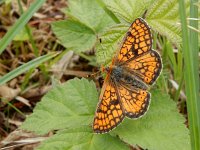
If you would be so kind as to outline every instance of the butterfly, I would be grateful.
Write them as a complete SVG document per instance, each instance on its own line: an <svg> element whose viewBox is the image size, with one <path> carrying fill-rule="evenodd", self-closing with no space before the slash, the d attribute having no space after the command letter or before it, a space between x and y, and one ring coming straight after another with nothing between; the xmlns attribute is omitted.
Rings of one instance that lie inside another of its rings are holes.
<svg viewBox="0 0 200 150"><path fill-rule="evenodd" d="M104 81L94 119L93 124L93 131L96 133L106 133L110 131L122 122L125 117L133 119L137 119L144 115L147 111L150 103L150 93L148 92L149 86L151 86L159 76L162 69L162 61L160 55L156 51L152 49L152 37L150 28L144 19L138 17L131 25L127 33L126 34L121 47L114 58L113 58L110 66L101 70L107 73Z"/></svg>

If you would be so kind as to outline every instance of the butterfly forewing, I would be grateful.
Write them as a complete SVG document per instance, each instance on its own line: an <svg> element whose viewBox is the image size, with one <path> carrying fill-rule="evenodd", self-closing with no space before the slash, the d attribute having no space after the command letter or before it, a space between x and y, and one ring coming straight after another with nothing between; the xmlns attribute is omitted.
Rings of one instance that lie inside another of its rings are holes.
<svg viewBox="0 0 200 150"><path fill-rule="evenodd" d="M131 59L132 58L136 57L150 50L151 50L152 42L152 38L150 29L146 22L141 18L137 18L132 24L129 29L125 36L124 41L120 50L116 58L116 62L117 64L121 64Z"/></svg>

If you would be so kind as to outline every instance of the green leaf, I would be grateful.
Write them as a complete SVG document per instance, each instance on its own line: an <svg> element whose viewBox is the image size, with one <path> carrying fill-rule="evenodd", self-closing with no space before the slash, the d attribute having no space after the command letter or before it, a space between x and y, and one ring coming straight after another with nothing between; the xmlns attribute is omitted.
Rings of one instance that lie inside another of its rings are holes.
<svg viewBox="0 0 200 150"><path fill-rule="evenodd" d="M181 38L181 25L179 19L179 12L178 1L176 0L155 0L152 5L151 4L147 12L146 19L148 23L152 28L154 30L167 37L169 41L177 45L179 47L182 41ZM188 3L188 0L184 3L190 4ZM189 4L188 6L189 9Z"/></svg>
<svg viewBox="0 0 200 150"><path fill-rule="evenodd" d="M141 17L148 8L151 3L153 0L121 0L108 0L110 1L104 0L105 3L108 8L109 9L117 15L121 20L121 21L125 21L131 23L133 22L133 20L139 17Z"/></svg>
<svg viewBox="0 0 200 150"><path fill-rule="evenodd" d="M23 28L28 21L33 15L42 5L46 0L35 0L31 5L29 9L24 13L22 15L17 21L8 31L4 37L0 40L0 55L3 52L6 47L12 40Z"/></svg>
<svg viewBox="0 0 200 150"><path fill-rule="evenodd" d="M70 17L75 19L84 24L90 28L98 34L99 33L103 31L105 27L107 27L113 24L114 24L114 22L108 14L103 10L101 6L100 7L96 1L97 0L68 0L69 4L66 12Z"/></svg>
<svg viewBox="0 0 200 150"><path fill-rule="evenodd" d="M8 73L2 77L0 79L0 85L1 85L7 82L21 74L33 68L37 67L43 63L56 56L59 53L49 53L49 54L38 57L33 60L30 61L22 65Z"/></svg>
<svg viewBox="0 0 200 150"><path fill-rule="evenodd" d="M108 64L114 56L117 50L119 49L122 42L123 37L124 37L126 32L127 32L129 25L125 24L119 24L111 27L107 30L100 36L101 40L101 43L98 43L96 49L97 63L102 64Z"/></svg>
<svg viewBox="0 0 200 150"><path fill-rule="evenodd" d="M124 141L132 145L138 145L144 148L148 148L148 150L170 150L175 149L180 150L190 150L189 131L184 124L185 120L178 112L176 106L175 102L170 99L169 95L163 94L161 90L157 90L152 92L151 104L149 110L145 116L140 119L136 120L127 119L118 127L111 134L116 134Z"/></svg>
<svg viewBox="0 0 200 150"><path fill-rule="evenodd" d="M119 20L114 13L108 9L103 1L104 0L96 0L100 7L101 6L107 14L111 17L114 22L118 24L119 23L121 22Z"/></svg>
<svg viewBox="0 0 200 150"><path fill-rule="evenodd" d="M75 79L69 81L64 84L56 87L43 97L41 102L39 102L34 110L33 114L30 115L22 126L22 128L27 130L34 131L40 134L44 134L50 131L50 130L61 129L65 128L91 124L95 110L96 104L97 104L98 96L95 86L94 82L90 82L85 79L79 79L75 78Z"/></svg>
<svg viewBox="0 0 200 150"><path fill-rule="evenodd" d="M95 32L91 29L85 25L77 21L71 20L65 20L67 21L62 21L54 22L52 25L53 30L56 35L61 42L61 44L65 46L65 47L73 50L77 52L79 52L89 50L93 47L96 41L96 39Z"/></svg>
<svg viewBox="0 0 200 150"><path fill-rule="evenodd" d="M94 82L90 82L85 79L73 79L62 85L57 86L46 95L36 107L33 114L28 118L22 126L23 129L34 131L40 134L44 134L52 130L60 130L56 135L51 138L41 147L45 149L52 147L55 148L57 145L58 149L66 149L75 146L75 150L77 145L82 147L88 144L93 144L93 142L101 143L105 143L105 141L112 141L111 137L108 140L109 134L99 135L93 134L91 124L93 119L98 97L97 90L96 92ZM123 123L110 133L113 136L118 135L120 139L129 144L134 145L139 145L150 150L170 150L175 147L178 149L189 150L189 134L187 129L184 124L184 119L177 111L175 103L170 99L168 95L164 94L160 91L154 91L152 94L152 102L149 110L143 118L137 120L125 119ZM91 137L91 139L87 143L85 140ZM115 144L110 144L111 146L115 146ZM96 141L93 138L97 137ZM67 130L61 130L67 128ZM64 140L64 144L61 144Z"/></svg>
<svg viewBox="0 0 200 150"><path fill-rule="evenodd" d="M53 136L47 140L42 143L41 146L38 147L37 150L70 150L103 150L130 150L130 149L126 144L119 140L119 138L113 137L108 134L101 135L92 133L91 128L92 127L87 126L85 127L73 129L69 129L64 131L61 131L57 134Z"/></svg>
<svg viewBox="0 0 200 150"><path fill-rule="evenodd" d="M99 6L95 0L70 0L69 3L66 14L71 17L68 20L64 21L60 21L53 23L52 27L54 32L63 45L67 48L79 53L83 51L91 50L95 45L97 40L98 40L98 35L107 27L112 24L114 24L114 22L106 12Z"/></svg>

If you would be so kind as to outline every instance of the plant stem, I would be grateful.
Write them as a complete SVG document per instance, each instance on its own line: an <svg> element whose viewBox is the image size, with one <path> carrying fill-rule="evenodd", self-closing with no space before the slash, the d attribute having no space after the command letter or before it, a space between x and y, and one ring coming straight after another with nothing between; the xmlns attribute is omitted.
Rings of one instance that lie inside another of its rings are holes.
<svg viewBox="0 0 200 150"><path fill-rule="evenodd" d="M190 31L190 39L188 35L188 30L187 26L185 8L185 1L181 0L179 0L179 6L180 16L182 28L183 49L184 63L185 83L185 87L187 99L188 120L189 120L190 135L191 143L192 150L200 150L200 107L199 97L198 90L199 92L198 64L198 33L191 30ZM198 2L198 0L191 0L190 11L190 17L198 18L198 10L197 6L194 5L195 2ZM196 28L198 28L198 22L190 21L190 25Z"/></svg>

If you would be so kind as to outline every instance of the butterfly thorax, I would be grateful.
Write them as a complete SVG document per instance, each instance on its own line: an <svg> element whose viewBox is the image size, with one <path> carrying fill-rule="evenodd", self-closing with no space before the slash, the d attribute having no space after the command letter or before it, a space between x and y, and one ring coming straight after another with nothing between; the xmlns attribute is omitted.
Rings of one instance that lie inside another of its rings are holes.
<svg viewBox="0 0 200 150"><path fill-rule="evenodd" d="M115 66L111 67L110 68L111 72L109 73L111 73L111 77L115 79L115 81L119 82L123 77L124 73L125 73L123 69L123 68Z"/></svg>
<svg viewBox="0 0 200 150"><path fill-rule="evenodd" d="M125 69L119 66L113 66L105 69L107 70L105 71L109 71L111 76L111 79L116 82L119 83L120 83L130 86L142 89L148 89L148 86L141 81L141 80L137 78L132 74L130 73Z"/></svg>

